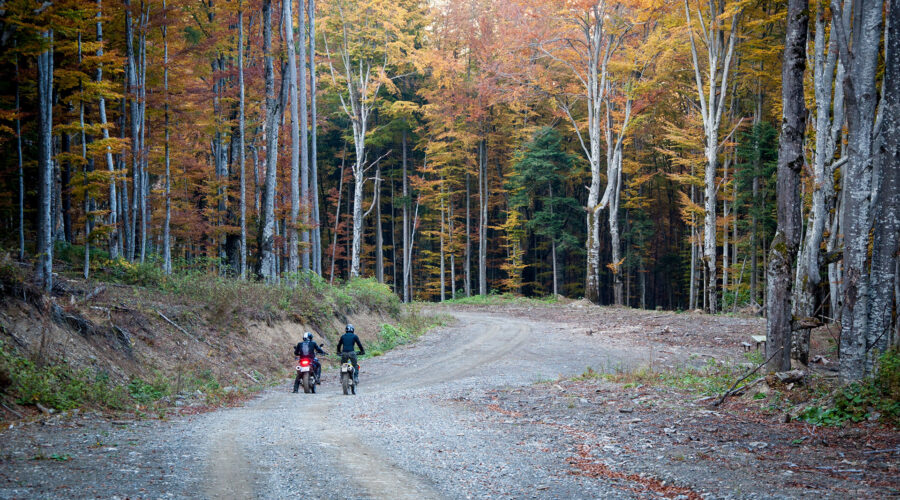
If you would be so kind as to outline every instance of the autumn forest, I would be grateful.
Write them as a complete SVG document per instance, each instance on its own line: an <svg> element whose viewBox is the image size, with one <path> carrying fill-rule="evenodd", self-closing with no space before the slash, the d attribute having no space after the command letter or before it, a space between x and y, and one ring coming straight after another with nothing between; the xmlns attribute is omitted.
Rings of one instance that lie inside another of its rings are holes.
<svg viewBox="0 0 900 500"><path fill-rule="evenodd" d="M364 276L387 284L405 301L437 301L496 293L541 297L584 298L592 302L651 309L765 313L769 319L767 358L782 367L808 355L808 327L839 321L843 378L856 380L871 373L874 354L897 342L900 289L900 11L895 0L626 0L296 0L5 0L0 5L0 246L21 261L31 261L44 288L52 288L54 258L77 246L83 278L114 260L157 267L167 274L189 265L235 279L293 284L314 274L331 283Z"/></svg>

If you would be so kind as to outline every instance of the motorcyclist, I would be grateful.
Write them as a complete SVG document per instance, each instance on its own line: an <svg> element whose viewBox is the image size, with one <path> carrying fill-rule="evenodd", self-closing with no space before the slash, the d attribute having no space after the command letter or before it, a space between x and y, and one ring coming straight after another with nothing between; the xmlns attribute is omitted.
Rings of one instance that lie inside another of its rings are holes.
<svg viewBox="0 0 900 500"><path fill-rule="evenodd" d="M302 359L311 359L313 366L313 372L315 380L314 384L320 384L321 366L316 356L316 353L326 354L326 352L313 341L313 336L311 332L306 332L303 337L303 341L297 344L294 349L294 355ZM297 393L301 382L301 372L298 371L294 384L293 393Z"/></svg>
<svg viewBox="0 0 900 500"><path fill-rule="evenodd" d="M347 324L345 333L339 340L335 351L341 354L341 363L345 363L349 358L354 368L354 384L358 384L359 365L357 359L357 353L353 346L359 346L359 355L364 355L365 351L358 336L355 333L353 324Z"/></svg>

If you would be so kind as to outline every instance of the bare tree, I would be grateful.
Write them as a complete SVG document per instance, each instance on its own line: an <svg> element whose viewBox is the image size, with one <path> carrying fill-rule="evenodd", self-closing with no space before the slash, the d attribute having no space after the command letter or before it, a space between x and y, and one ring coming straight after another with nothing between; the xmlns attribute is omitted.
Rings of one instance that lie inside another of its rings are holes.
<svg viewBox="0 0 900 500"><path fill-rule="evenodd" d="M714 313L717 309L716 214L716 184L717 164L719 148L719 132L727 93L729 72L737 34L737 26L741 13L737 11L730 15L730 28L726 33L723 22L727 20L722 17L725 13L726 0L711 0L708 5L709 11L705 19L699 7L696 12L701 29L701 38L707 50L708 73L704 84L689 1L685 0L684 4L690 43L696 87L705 137L705 155L706 159L705 184L704 259L707 269L707 283L706 287L707 311Z"/></svg>
<svg viewBox="0 0 900 500"><path fill-rule="evenodd" d="M616 32L608 29L606 23L612 7L604 0L600 0L581 12L576 13L570 20L576 28L572 37L560 37L537 43L539 50L554 61L568 68L584 89L587 111L588 140L586 144L578 123L574 118L570 104L563 98L555 99L570 120L591 168L591 181L586 210L587 237L586 242L587 256L585 290L585 298L593 302L599 302L600 221L598 214L609 200L607 196L601 203L601 163L603 159L601 151L601 133L604 116L602 108L607 85L609 60L619 46L627 29ZM574 51L577 60L585 62L584 66L576 66L561 54L566 51Z"/></svg>

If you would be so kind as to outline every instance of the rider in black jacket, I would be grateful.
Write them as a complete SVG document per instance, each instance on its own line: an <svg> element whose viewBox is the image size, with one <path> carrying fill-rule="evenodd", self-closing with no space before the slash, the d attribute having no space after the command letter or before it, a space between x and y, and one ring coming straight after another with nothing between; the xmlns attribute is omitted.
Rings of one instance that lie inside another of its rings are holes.
<svg viewBox="0 0 900 500"><path fill-rule="evenodd" d="M294 349L294 355L303 358L310 358L313 363L315 384L320 384L321 366L316 357L316 353L326 354L317 343L313 341L313 335L309 332L304 333L304 340L296 345ZM293 392L297 394L301 379L301 373L298 371L294 384Z"/></svg>
<svg viewBox="0 0 900 500"><path fill-rule="evenodd" d="M337 344L336 351L340 353L341 357L341 364L350 359L354 367L354 383L358 385L358 378L359 368L357 360L357 354L353 346L359 346L359 355L364 355L365 351L358 336L354 332L354 328L352 324L346 325L346 333L342 335Z"/></svg>

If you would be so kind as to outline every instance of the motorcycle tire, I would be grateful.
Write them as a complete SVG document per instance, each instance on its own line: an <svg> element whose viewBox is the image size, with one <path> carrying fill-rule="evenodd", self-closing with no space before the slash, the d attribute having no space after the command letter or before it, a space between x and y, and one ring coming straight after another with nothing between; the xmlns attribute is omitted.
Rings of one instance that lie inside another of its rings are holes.
<svg viewBox="0 0 900 500"><path fill-rule="evenodd" d="M350 378L348 374L346 373L342 373L341 377L341 381L343 393L344 395L348 395L351 384L350 383Z"/></svg>
<svg viewBox="0 0 900 500"><path fill-rule="evenodd" d="M304 391L304 393L309 393L311 392L310 383L310 375L307 373L303 373L301 376L301 381Z"/></svg>

